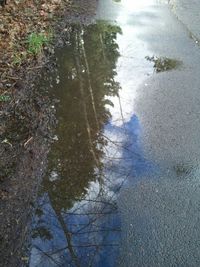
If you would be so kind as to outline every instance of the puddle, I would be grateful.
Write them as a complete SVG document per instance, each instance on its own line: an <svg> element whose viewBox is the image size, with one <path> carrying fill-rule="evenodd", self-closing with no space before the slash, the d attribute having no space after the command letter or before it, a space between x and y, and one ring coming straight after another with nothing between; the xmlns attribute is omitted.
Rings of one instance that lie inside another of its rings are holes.
<svg viewBox="0 0 200 267"><path fill-rule="evenodd" d="M130 35L130 25L121 25L115 21L97 20L95 24L86 26L73 24L70 29L65 47L56 52L56 67L54 71L45 75L40 87L50 88L52 97L57 99L56 107L58 122L51 151L49 157L48 171L44 179L39 193L36 212L33 221L30 267L77 266L93 266L97 267L116 266L121 238L121 216L118 208L117 197L121 188L131 183L136 183L145 173L152 174L156 167L144 157L139 139L140 131L140 123L133 107L137 86L153 71L151 65L146 61L144 56L148 51L139 45L140 41L135 36L135 28ZM114 14L119 14L120 21L123 12L127 12L127 8L120 13L121 8ZM133 68L137 64L137 71L133 73ZM132 79L128 79L131 71Z"/></svg>
<svg viewBox="0 0 200 267"><path fill-rule="evenodd" d="M176 176L178 177L182 177L180 178L191 175L191 173L195 171L197 169L196 166L191 166L191 164L188 164L184 163L186 164L181 163L183 164L178 164L174 166L173 167L174 171L176 172Z"/></svg>
<svg viewBox="0 0 200 267"><path fill-rule="evenodd" d="M155 71L155 72L160 73L158 72L163 72L168 71L179 68L182 64L182 62L175 59L172 59L164 57L160 57L152 56L153 57L145 56L146 60L153 63L153 67Z"/></svg>
<svg viewBox="0 0 200 267"><path fill-rule="evenodd" d="M57 61L58 69L54 73L50 83L53 88L53 93L58 100L57 108L58 125L56 131L53 145L49 157L48 171L42 185L38 200L38 207L34 218L32 238L32 249L30 266L113 266L117 257L120 238L120 216L116 202L117 194L122 186L131 177L138 176L151 168L151 164L143 158L138 138L140 127L137 116L132 114L130 119L126 122L122 109L119 120L113 120L112 113L115 107L114 102L120 103L120 94L121 88L119 83L116 79L117 62L120 55L117 40L117 35L121 35L123 30L118 26L109 24L105 21L99 21L95 24L85 27L78 25L72 25L68 45L63 49L57 51Z"/></svg>

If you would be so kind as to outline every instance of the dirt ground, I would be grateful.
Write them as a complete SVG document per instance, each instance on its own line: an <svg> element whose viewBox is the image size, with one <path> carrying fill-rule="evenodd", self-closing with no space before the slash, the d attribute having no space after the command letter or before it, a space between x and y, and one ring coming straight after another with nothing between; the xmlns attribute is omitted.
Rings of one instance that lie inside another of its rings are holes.
<svg viewBox="0 0 200 267"><path fill-rule="evenodd" d="M11 32L5 32L5 24L16 20L26 8L31 9L30 5L31 1L25 1L18 14L17 7L20 6L19 2L8 3L5 9L0 9L0 79L0 260L0 266L5 267L26 266L28 263L28 257L27 250L25 251L31 218L34 207L34 203L41 180L47 165L47 157L50 146L53 141L53 129L56 124L56 112L53 107L53 100L48 98L48 94L42 93L36 85L35 81L41 78L41 69L53 68L54 64L53 60L54 49L59 46L63 46L63 40L67 30L68 25L72 22L85 23L89 22L95 13L97 2L96 0L80 0L66 1L59 6L60 1L49 1L55 8L50 12L43 7L39 6L40 15L46 12L45 16L50 13L50 20L44 24L46 28L51 27L54 33L51 42L43 48L39 56L27 55L23 56L27 45L19 42L18 51L23 60L13 65L13 60L12 56L16 54L16 50L13 50L13 44L16 44L17 39L11 40L13 38L18 38L21 33L20 29L17 35L12 36ZM30 27L38 27L37 23L38 15ZM25 30L27 34L31 29L26 25ZM28 24L29 20L27 15L25 24ZM25 22L20 18L22 24ZM3 28L1 22L4 21ZM6 36L7 39L1 39Z"/></svg>

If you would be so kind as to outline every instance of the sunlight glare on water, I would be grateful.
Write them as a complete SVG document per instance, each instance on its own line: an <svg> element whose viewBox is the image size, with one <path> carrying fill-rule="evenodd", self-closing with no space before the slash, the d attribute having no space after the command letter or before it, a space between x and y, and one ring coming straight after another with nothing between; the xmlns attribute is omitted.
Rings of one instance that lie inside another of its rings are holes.
<svg viewBox="0 0 200 267"><path fill-rule="evenodd" d="M144 9L153 5L154 3L155 5L155 0L140 0L142 1L134 0L123 0L120 2L122 6L121 11L117 20L118 22L123 24L127 23L127 20L130 14L134 12L138 13L142 11L144 11Z"/></svg>
<svg viewBox="0 0 200 267"><path fill-rule="evenodd" d="M147 25L150 23L149 18L144 17L144 13L147 7L152 7L156 0L143 0L139 1L133 0L123 0L115 5L119 7L117 19L116 18L117 24L121 26L122 33L117 35L117 43L119 47L120 56L117 63L117 74L116 79L123 89L119 91L119 97L112 98L113 106L108 108L112 114L112 124L118 126L122 126L124 122L128 122L132 116L134 112L135 106L135 101L137 97L137 91L139 87L149 75L153 73L152 65L145 59L146 55L151 54L146 44L140 37L143 32L143 27L140 25ZM153 15L155 11L153 9L151 11ZM123 110L123 115L121 111L121 110Z"/></svg>
<svg viewBox="0 0 200 267"><path fill-rule="evenodd" d="M155 0L139 0L141 1L135 0L122 0L122 5L127 9L133 11L133 10L135 11L146 7L151 5L155 3Z"/></svg>

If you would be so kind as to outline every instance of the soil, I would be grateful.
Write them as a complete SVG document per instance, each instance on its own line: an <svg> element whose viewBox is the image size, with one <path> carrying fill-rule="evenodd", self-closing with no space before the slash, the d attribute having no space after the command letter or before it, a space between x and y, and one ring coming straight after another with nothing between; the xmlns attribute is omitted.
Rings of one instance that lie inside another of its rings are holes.
<svg viewBox="0 0 200 267"><path fill-rule="evenodd" d="M97 0L74 0L64 8L63 4L60 9L56 5L56 12L49 24L54 32L54 37L52 42L43 48L39 56L28 56L26 63L19 64L16 68L8 64L1 64L8 58L8 54L5 50L4 60L0 53L0 63L2 67L0 86L0 109L0 192L0 266L7 267L24 266L28 264L28 257L25 244L28 244L28 235L34 204L39 186L46 169L48 152L53 141L53 129L56 124L56 112L54 108L54 100L50 99L47 93L43 93L36 85L36 80L41 79L41 70L52 68L54 67L54 48L64 45L65 38L69 23L77 22L80 23L89 23L96 11ZM9 14L9 7L7 6L7 11ZM0 14L0 19L2 19L2 14Z"/></svg>

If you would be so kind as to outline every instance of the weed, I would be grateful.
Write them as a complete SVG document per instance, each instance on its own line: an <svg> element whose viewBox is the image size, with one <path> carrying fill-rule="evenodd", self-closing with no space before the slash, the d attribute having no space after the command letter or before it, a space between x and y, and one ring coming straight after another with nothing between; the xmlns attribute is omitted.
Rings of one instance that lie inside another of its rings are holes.
<svg viewBox="0 0 200 267"><path fill-rule="evenodd" d="M11 97L8 95L2 95L4 94L0 95L0 102L6 102L11 100Z"/></svg>
<svg viewBox="0 0 200 267"><path fill-rule="evenodd" d="M42 50L44 45L45 45L49 42L51 37L50 36L43 33L32 33L28 36L27 40L28 46L28 53L35 55L40 54Z"/></svg>
<svg viewBox="0 0 200 267"><path fill-rule="evenodd" d="M12 63L14 65L21 65L22 60L20 56L19 55L15 55Z"/></svg>
<svg viewBox="0 0 200 267"><path fill-rule="evenodd" d="M16 52L15 56L14 56L12 64L15 65L20 66L22 64L26 57L26 52L22 52L20 53Z"/></svg>

